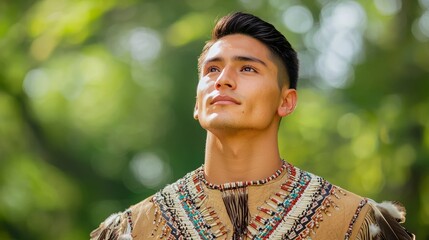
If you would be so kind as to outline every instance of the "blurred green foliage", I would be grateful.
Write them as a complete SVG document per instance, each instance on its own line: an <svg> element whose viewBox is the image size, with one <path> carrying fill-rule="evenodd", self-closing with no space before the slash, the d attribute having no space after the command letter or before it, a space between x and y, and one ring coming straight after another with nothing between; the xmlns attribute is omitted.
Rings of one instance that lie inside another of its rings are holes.
<svg viewBox="0 0 429 240"><path fill-rule="evenodd" d="M320 0L316 1L248 0L122 1L45 0L41 1L1 1L0 7L0 239L88 239L88 234L110 213L121 210L153 194L156 190L203 163L205 133L192 118L197 77L196 60L216 18L235 10L251 12L272 23L285 34L299 52L301 67L298 108L294 114L282 121L279 138L282 155L293 164L322 176L334 183L357 193L377 200L392 199L402 201L408 209L407 227L421 239L429 239L429 67L429 1L373 0L348 1Z"/></svg>

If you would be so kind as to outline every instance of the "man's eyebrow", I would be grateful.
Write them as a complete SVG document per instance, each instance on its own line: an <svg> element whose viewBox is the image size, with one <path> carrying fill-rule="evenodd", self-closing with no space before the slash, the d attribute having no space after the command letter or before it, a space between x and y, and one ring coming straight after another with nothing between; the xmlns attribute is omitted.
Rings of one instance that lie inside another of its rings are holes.
<svg viewBox="0 0 429 240"><path fill-rule="evenodd" d="M202 65L206 65L208 63L214 62L218 62L223 61L223 58L219 57L215 57L208 59L204 61L203 61Z"/></svg>
<svg viewBox="0 0 429 240"><path fill-rule="evenodd" d="M265 66L267 66L267 64L265 62L258 58L249 56L235 56L234 55L233 60L240 61L245 61L256 62L261 64Z"/></svg>
<svg viewBox="0 0 429 240"><path fill-rule="evenodd" d="M267 64L265 62L258 58L249 56L235 56L231 58L235 61L254 62L255 62L259 63L265 66L267 66ZM212 62L219 62L224 60L224 58L220 57L215 57L208 59L203 62L203 65L205 65Z"/></svg>

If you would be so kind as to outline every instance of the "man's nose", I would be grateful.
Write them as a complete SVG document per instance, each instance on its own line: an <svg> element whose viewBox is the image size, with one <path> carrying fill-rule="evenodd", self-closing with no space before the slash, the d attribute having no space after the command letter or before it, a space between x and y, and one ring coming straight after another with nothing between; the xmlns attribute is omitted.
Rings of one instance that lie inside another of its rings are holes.
<svg viewBox="0 0 429 240"><path fill-rule="evenodd" d="M215 85L216 89L224 88L224 87L228 88L235 89L236 85L235 76L236 75L233 70L233 69L228 68L224 68L221 73L216 80Z"/></svg>

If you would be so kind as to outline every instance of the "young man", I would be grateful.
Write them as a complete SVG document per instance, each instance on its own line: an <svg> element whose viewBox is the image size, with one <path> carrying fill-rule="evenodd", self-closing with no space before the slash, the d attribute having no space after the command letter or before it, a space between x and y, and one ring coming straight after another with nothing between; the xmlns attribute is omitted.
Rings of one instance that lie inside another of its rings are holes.
<svg viewBox="0 0 429 240"><path fill-rule="evenodd" d="M219 20L213 31L212 38L204 48L198 62L200 80L198 84L194 116L203 128L207 130L206 149L204 165L124 212L112 215L91 234L92 239L244 239L413 239L412 235L398 224L406 219L403 207L390 203L378 204L371 200L356 195L331 184L322 178L301 170L282 160L278 150L277 134L281 118L293 112L297 99L296 89L298 72L298 62L296 54L285 37L270 24L250 14L234 13Z"/></svg>

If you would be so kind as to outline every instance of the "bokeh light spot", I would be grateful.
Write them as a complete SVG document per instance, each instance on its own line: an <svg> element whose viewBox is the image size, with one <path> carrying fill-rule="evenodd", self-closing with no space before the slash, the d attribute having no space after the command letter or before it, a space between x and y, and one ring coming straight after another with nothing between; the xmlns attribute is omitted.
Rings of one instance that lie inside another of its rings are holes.
<svg viewBox="0 0 429 240"><path fill-rule="evenodd" d="M418 25L420 29L420 30L425 36L429 38L429 10L428 10L419 18L418 23Z"/></svg>
<svg viewBox="0 0 429 240"><path fill-rule="evenodd" d="M146 28L136 28L131 31L128 37L127 42L127 48L130 53L132 58L137 61L142 62L147 62L156 59L161 49L161 42L156 32L150 29Z"/></svg>
<svg viewBox="0 0 429 240"><path fill-rule="evenodd" d="M352 150L355 156L359 158L366 158L370 156L374 153L378 146L377 138L375 134L370 131L368 131L363 134L360 135L353 141L352 146Z"/></svg>
<svg viewBox="0 0 429 240"><path fill-rule="evenodd" d="M50 86L48 76L43 69L35 69L30 71L26 74L23 84L23 88L26 94L30 97L34 98L43 97L48 91Z"/></svg>
<svg viewBox="0 0 429 240"><path fill-rule="evenodd" d="M345 87L348 80L351 74L351 66L345 61L336 54L332 52L327 52L320 55L319 56L316 63L316 67L323 81L332 87L336 88L340 88Z"/></svg>
<svg viewBox="0 0 429 240"><path fill-rule="evenodd" d="M402 6L402 1L400 0L374 0L374 3L378 11L384 15L392 15L396 14L401 10Z"/></svg>
<svg viewBox="0 0 429 240"><path fill-rule="evenodd" d="M415 160L416 156L416 152L413 146L409 144L407 144L398 148L395 153L395 163L402 167L405 167L411 165Z"/></svg>
<svg viewBox="0 0 429 240"><path fill-rule="evenodd" d="M365 12L360 4L356 2L350 1L345 1L340 3L332 5L328 5L322 9L322 18L328 21L334 28L338 30L347 29L352 29L361 27L365 26L366 22L366 17Z"/></svg>
<svg viewBox="0 0 429 240"><path fill-rule="evenodd" d="M312 27L313 25L313 17L311 13L306 7L298 5L294 6L292 6L288 8L287 9L283 14L282 19L285 26L293 32L298 33L305 33L309 31Z"/></svg>
<svg viewBox="0 0 429 240"><path fill-rule="evenodd" d="M189 43L196 40L205 34L207 34L210 26L206 20L207 16L199 13L189 13L173 24L168 30L166 38L171 45L176 46L181 46Z"/></svg>
<svg viewBox="0 0 429 240"><path fill-rule="evenodd" d="M429 8L429 0L419 0L420 6L423 8Z"/></svg>
<svg viewBox="0 0 429 240"><path fill-rule="evenodd" d="M160 157L153 153L140 153L133 158L129 166L133 174L138 181L145 186L149 188L157 188L167 179L170 174L170 168Z"/></svg>
<svg viewBox="0 0 429 240"><path fill-rule="evenodd" d="M361 126L361 121L359 117L355 114L351 113L347 113L342 116L339 120L337 126L338 133L344 138L351 138L356 136L359 134Z"/></svg>

